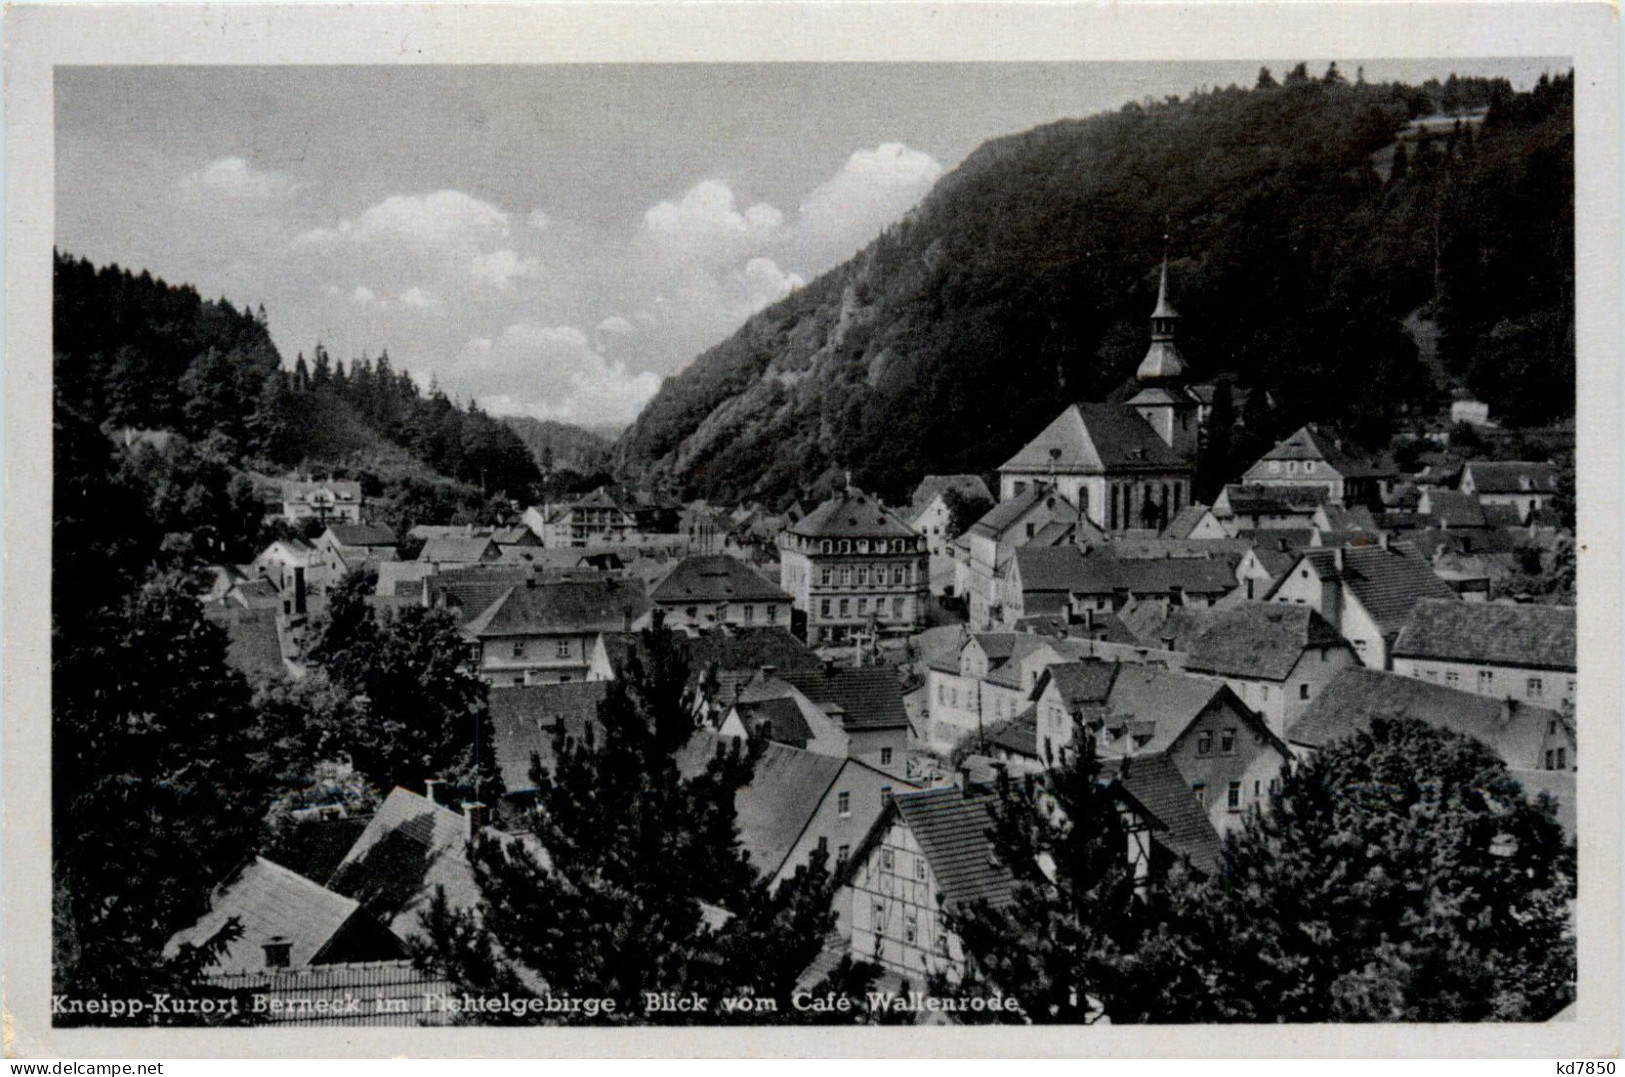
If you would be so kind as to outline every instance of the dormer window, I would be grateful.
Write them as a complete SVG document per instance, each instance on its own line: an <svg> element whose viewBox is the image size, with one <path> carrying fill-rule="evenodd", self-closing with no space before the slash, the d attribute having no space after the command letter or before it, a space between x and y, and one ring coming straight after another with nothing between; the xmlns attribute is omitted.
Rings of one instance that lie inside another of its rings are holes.
<svg viewBox="0 0 1625 1077"><path fill-rule="evenodd" d="M1304 469L1306 473L1313 473L1315 468L1315 461L1306 461L1304 465Z"/></svg>

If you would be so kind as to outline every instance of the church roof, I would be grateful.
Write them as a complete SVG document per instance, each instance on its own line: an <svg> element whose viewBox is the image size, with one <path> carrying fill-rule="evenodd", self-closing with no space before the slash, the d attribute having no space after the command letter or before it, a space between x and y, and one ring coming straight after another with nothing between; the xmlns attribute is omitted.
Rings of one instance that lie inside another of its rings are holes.
<svg viewBox="0 0 1625 1077"><path fill-rule="evenodd" d="M1172 318L1178 318L1179 314L1169 301L1168 294L1168 277L1166 259L1162 265L1160 274L1158 302L1151 316L1153 319Z"/></svg>
<svg viewBox="0 0 1625 1077"><path fill-rule="evenodd" d="M1183 377L1188 369L1173 339L1153 339L1144 358L1136 371L1136 376L1140 381L1171 380Z"/></svg>
<svg viewBox="0 0 1625 1077"><path fill-rule="evenodd" d="M835 495L788 529L791 534L815 538L916 538L916 532L898 519L876 499L856 489L848 488Z"/></svg>
<svg viewBox="0 0 1625 1077"><path fill-rule="evenodd" d="M1068 407L1021 450L1001 467L1001 471L1047 472L1052 469L1056 474L1099 474L1108 471L1180 469L1188 465L1131 408L1101 403L1077 403Z"/></svg>

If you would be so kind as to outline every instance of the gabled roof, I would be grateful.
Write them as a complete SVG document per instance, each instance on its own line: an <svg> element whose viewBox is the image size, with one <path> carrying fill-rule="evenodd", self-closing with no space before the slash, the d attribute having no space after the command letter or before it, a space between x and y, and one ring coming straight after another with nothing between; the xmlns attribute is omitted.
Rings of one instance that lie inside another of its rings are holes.
<svg viewBox="0 0 1625 1077"><path fill-rule="evenodd" d="M465 623L482 613L511 588L523 583L532 570L520 565L476 565L463 568L444 571L423 580L429 605L451 609Z"/></svg>
<svg viewBox="0 0 1625 1077"><path fill-rule="evenodd" d="M1102 762L1102 777L1113 779L1162 826L1152 832L1153 841L1162 845L1177 857L1188 857L1193 867L1210 875L1217 873L1222 861L1222 842L1209 817L1195 798L1189 782L1170 756L1161 752Z"/></svg>
<svg viewBox="0 0 1625 1077"><path fill-rule="evenodd" d="M997 862L987 833L992 825L986 796L968 795L956 786L897 794L891 799L895 811L917 840L934 876L942 899L953 907L983 900L996 907L1010 901L1015 881L1008 867Z"/></svg>
<svg viewBox="0 0 1625 1077"><path fill-rule="evenodd" d="M1476 496L1456 490L1430 489L1423 494L1422 503L1426 508L1424 515L1430 515L1440 526L1459 528L1480 528L1488 525L1483 509Z"/></svg>
<svg viewBox="0 0 1625 1077"><path fill-rule="evenodd" d="M290 966L305 966L324 960L352 918L364 916L357 902L262 857L256 857L212 894L209 909L196 924L174 935L165 946L165 955L173 955L183 943L201 944L218 932L228 919L237 918L244 931L209 968L210 973L227 974L262 970L265 966L264 943L278 936L290 943ZM383 957L400 955L375 951L370 956ZM376 945L382 927L371 941Z"/></svg>
<svg viewBox="0 0 1625 1077"><path fill-rule="evenodd" d="M839 708L841 726L850 731L904 727L909 724L896 671L890 668L864 668L860 669L806 670L781 670L779 676L816 704L828 710L833 706Z"/></svg>
<svg viewBox="0 0 1625 1077"><path fill-rule="evenodd" d="M485 639L551 633L590 633L626 631L651 608L640 585L630 581L612 578L601 580L568 580L525 583L512 587L464 627L464 633L477 639Z"/></svg>
<svg viewBox="0 0 1625 1077"><path fill-rule="evenodd" d="M392 531L383 525L371 523L336 523L330 523L327 530L339 545L355 547L396 546L397 541Z"/></svg>
<svg viewBox="0 0 1625 1077"><path fill-rule="evenodd" d="M582 681L568 683L489 688L488 693L495 760L509 795L534 789L530 776L531 755L539 755L544 767L554 765L554 728L562 719L567 737L578 743L585 741L590 726L594 736L601 738L602 730L597 718L598 706L606 696L609 686L607 681Z"/></svg>
<svg viewBox="0 0 1625 1077"><path fill-rule="evenodd" d="M1069 592L1086 582L1090 574L1083 551L1079 547L1070 545L1050 547L1029 545L1018 547L1014 552L1014 558L1023 593L1052 591Z"/></svg>
<svg viewBox="0 0 1625 1077"><path fill-rule="evenodd" d="M750 781L735 792L735 808L741 846L763 878L773 878L782 867L848 761L844 758L805 751L788 745L769 742L757 760ZM677 753L677 770L687 779L702 773L719 748L744 747L739 741L700 731Z"/></svg>
<svg viewBox="0 0 1625 1077"><path fill-rule="evenodd" d="M997 503L972 525L968 530L984 536L1000 539L1007 530L1022 520L1025 515L1041 502L1046 504L1051 512L1059 512L1069 518L1075 519L1077 514L1076 507L1049 485L1038 482L1012 497Z"/></svg>
<svg viewBox="0 0 1625 1077"><path fill-rule="evenodd" d="M1425 598L1455 599L1455 594L1407 544L1394 543L1389 546L1358 546L1341 548L1344 566L1338 570L1336 549L1315 549L1305 552L1304 557L1323 581L1341 580L1375 621L1386 636L1400 631L1415 602Z"/></svg>
<svg viewBox="0 0 1625 1077"><path fill-rule="evenodd" d="M1203 611L1205 626L1187 645L1186 669L1223 676L1284 681L1306 649L1345 645L1342 636L1322 615L1309 606L1254 601L1219 610Z"/></svg>
<svg viewBox="0 0 1625 1077"><path fill-rule="evenodd" d="M748 731L761 733L773 742L803 750L813 738L813 732L794 697L784 696L778 698L739 702L736 708Z"/></svg>
<svg viewBox="0 0 1625 1077"><path fill-rule="evenodd" d="M1393 647L1393 656L1566 671L1576 671L1576 610L1572 607L1465 602L1428 599L1415 603Z"/></svg>
<svg viewBox="0 0 1625 1077"><path fill-rule="evenodd" d="M713 666L717 669L719 697L724 702L732 700L738 687L758 675L765 666L781 673L796 671L816 672L822 669L822 660L798 638L782 627L764 627L734 632L713 632L694 637L681 636L677 642L685 651L689 667L689 687L696 686Z"/></svg>
<svg viewBox="0 0 1625 1077"><path fill-rule="evenodd" d="M827 500L788 529L789 533L811 538L916 538L916 532L882 505L879 500L859 490L849 487Z"/></svg>
<svg viewBox="0 0 1625 1077"><path fill-rule="evenodd" d="M993 497L982 477L975 474L952 474L948 475L926 475L913 492L909 508L910 518L916 518L940 495L953 488L967 498L992 501Z"/></svg>
<svg viewBox="0 0 1625 1077"><path fill-rule="evenodd" d="M1109 698L1112 686L1120 667L1118 663L1088 659L1078 661L1059 663L1049 666L1041 675L1031 695L1036 699L1046 691L1049 684L1053 683L1064 704L1070 707L1085 704L1103 703Z"/></svg>
<svg viewBox="0 0 1625 1077"><path fill-rule="evenodd" d="M418 914L429 904L438 888L444 888L450 908L464 911L478 906L480 891L467 858L467 818L431 802L426 798L397 786L389 795L328 882L329 889L359 901L363 907L385 921L398 938L411 939L423 934ZM549 860L534 839L519 839L488 828L483 832L506 841L521 841L545 866Z"/></svg>
<svg viewBox="0 0 1625 1077"><path fill-rule="evenodd" d="M204 614L208 620L225 628L228 634L227 663L245 674L281 677L289 673L284 660L275 610L266 608L249 608L214 607L205 609Z"/></svg>
<svg viewBox="0 0 1625 1077"><path fill-rule="evenodd" d="M986 737L990 745L1001 749L1007 753L1042 761L1037 744L1037 719L1035 706L1029 706L1013 719L1003 724Z"/></svg>
<svg viewBox="0 0 1625 1077"><path fill-rule="evenodd" d="M448 562L470 564L497 558L500 552L493 540L488 536L432 536L426 540L416 559L422 562Z"/></svg>
<svg viewBox="0 0 1625 1077"><path fill-rule="evenodd" d="M1539 749L1550 722L1559 721L1566 730L1568 724L1555 711L1464 691L1430 682L1354 666L1339 672L1318 694L1286 733L1291 742L1316 749L1369 729L1374 718L1409 718L1476 738L1495 751L1514 769L1531 769L1540 767Z"/></svg>
<svg viewBox="0 0 1625 1077"><path fill-rule="evenodd" d="M1136 738L1134 754L1150 754L1167 749L1216 698L1230 691L1223 683L1170 671L1151 665L1123 664L1117 673L1107 698L1106 728L1134 726L1144 739Z"/></svg>
<svg viewBox="0 0 1625 1077"><path fill-rule="evenodd" d="M1181 508L1165 525L1162 532L1165 537L1175 539L1187 539L1209 510L1209 506L1198 503L1192 503Z"/></svg>
<svg viewBox="0 0 1625 1077"><path fill-rule="evenodd" d="M1332 438L1314 424L1307 424L1276 444L1261 460L1296 461L1312 460L1323 463L1340 475L1347 476L1356 468L1355 461L1341 450Z"/></svg>
<svg viewBox="0 0 1625 1077"><path fill-rule="evenodd" d="M1470 461L1463 465L1463 479L1470 472L1474 490L1480 494L1554 493L1556 488L1556 470L1552 464L1544 462L1514 461Z"/></svg>
<svg viewBox="0 0 1625 1077"><path fill-rule="evenodd" d="M1080 403L1069 406L1013 457L1003 464L999 470L1065 474L1100 474L1106 471L1175 470L1188 466L1135 411L1125 406L1100 403Z"/></svg>
<svg viewBox="0 0 1625 1077"><path fill-rule="evenodd" d="M678 563L650 592L650 599L658 604L679 605L688 602L717 602L740 601L789 602L791 597L749 566L729 555L691 555Z"/></svg>

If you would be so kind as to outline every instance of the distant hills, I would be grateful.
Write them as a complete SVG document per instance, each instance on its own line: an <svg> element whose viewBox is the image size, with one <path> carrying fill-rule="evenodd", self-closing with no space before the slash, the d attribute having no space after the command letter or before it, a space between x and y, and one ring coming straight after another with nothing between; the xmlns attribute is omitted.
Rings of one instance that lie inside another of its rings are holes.
<svg viewBox="0 0 1625 1077"><path fill-rule="evenodd" d="M1158 264L1167 253L1184 350L1199 376L1227 375L1250 392L1249 436L1269 437L1309 420L1334 423L1374 445L1411 417L1433 413L1452 387L1466 386L1506 422L1545 422L1573 415L1573 195L1572 74L1518 94L1503 80L1454 79L1415 86L1351 82L1335 69L1313 77L1301 65L1280 79L1262 71L1256 87L1220 89L1049 125L986 143L940 181L919 206L853 258L756 316L665 384L614 448L615 465L626 478L668 477L693 496L779 500L829 489L843 469L880 494L899 499L924 474L991 470L1072 399L1105 398L1125 382L1144 352ZM1427 363L1418 358L1416 326L1426 325Z"/></svg>
<svg viewBox="0 0 1625 1077"><path fill-rule="evenodd" d="M519 436L544 472L554 469L566 469L583 474L595 474L607 470L611 461L612 440L619 430L614 428L606 434L594 430L560 422L511 415L501 420Z"/></svg>

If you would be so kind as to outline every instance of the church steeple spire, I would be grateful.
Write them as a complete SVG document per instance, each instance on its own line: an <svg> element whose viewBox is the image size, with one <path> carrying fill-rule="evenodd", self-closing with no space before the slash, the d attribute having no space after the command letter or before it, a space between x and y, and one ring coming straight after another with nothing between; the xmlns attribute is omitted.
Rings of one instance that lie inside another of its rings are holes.
<svg viewBox="0 0 1625 1077"><path fill-rule="evenodd" d="M1151 317L1151 345L1136 374L1138 382L1154 384L1177 381L1185 376L1187 368L1174 340L1179 315L1168 298L1168 266L1165 256L1160 271L1158 300Z"/></svg>

